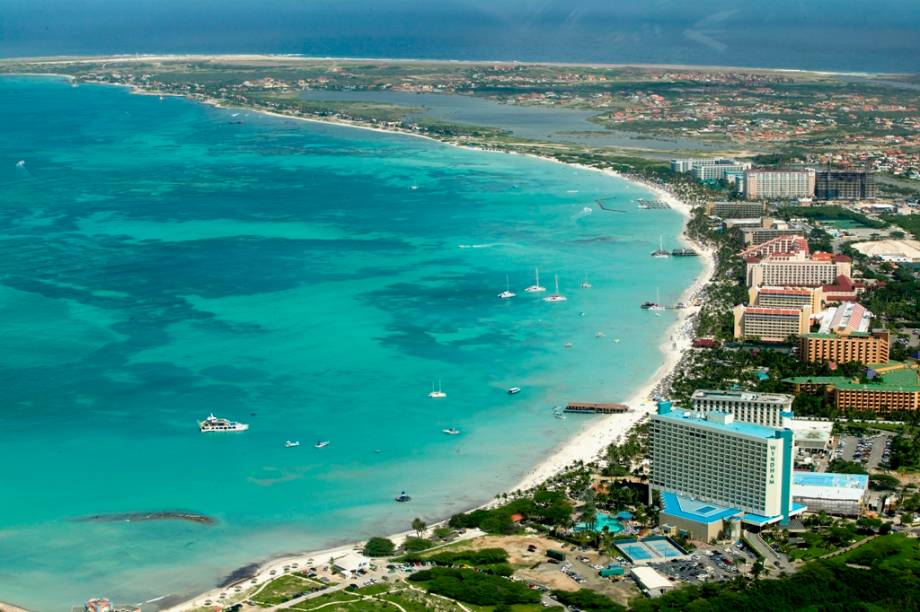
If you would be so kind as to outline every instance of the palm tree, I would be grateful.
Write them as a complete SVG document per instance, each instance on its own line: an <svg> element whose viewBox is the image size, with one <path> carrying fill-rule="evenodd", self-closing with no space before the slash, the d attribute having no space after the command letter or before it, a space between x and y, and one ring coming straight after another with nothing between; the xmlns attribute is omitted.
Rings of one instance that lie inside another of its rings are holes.
<svg viewBox="0 0 920 612"><path fill-rule="evenodd" d="M417 517L412 520L411 527L416 533L418 538L421 538L424 532L428 525L420 518Z"/></svg>

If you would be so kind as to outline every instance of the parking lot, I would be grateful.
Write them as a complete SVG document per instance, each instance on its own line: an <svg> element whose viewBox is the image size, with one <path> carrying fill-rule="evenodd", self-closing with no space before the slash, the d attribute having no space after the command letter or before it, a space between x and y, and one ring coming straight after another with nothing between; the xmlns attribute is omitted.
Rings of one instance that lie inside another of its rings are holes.
<svg viewBox="0 0 920 612"><path fill-rule="evenodd" d="M841 437L831 458L862 463L868 468L873 469L888 462L891 442L893 435L888 433L880 433L869 436L858 436L847 435Z"/></svg>

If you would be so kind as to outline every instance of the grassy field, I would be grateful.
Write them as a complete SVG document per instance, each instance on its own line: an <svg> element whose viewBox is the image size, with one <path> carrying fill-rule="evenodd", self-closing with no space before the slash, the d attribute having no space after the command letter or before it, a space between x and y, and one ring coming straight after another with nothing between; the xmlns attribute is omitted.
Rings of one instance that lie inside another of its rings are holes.
<svg viewBox="0 0 920 612"><path fill-rule="evenodd" d="M326 585L297 575L290 574L282 576L271 581L260 591L251 598L256 604L272 605L282 603L302 594L326 588Z"/></svg>
<svg viewBox="0 0 920 612"><path fill-rule="evenodd" d="M875 539L844 554L834 558L834 561L875 569L887 569L908 570L915 573L920 572L920 541L909 538L902 534L889 534Z"/></svg>

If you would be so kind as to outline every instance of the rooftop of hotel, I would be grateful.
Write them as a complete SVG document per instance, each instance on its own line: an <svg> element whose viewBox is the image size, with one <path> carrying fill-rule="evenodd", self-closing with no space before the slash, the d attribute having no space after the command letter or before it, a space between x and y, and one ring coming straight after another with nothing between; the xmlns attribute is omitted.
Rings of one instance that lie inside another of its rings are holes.
<svg viewBox="0 0 920 612"><path fill-rule="evenodd" d="M873 337L873 332L863 331L858 332L851 332L845 335L834 333L811 332L805 334L801 334L802 337L813 338L838 339L851 338L869 338ZM875 334L878 333L885 330L876 330Z"/></svg>
<svg viewBox="0 0 920 612"><path fill-rule="evenodd" d="M793 475L793 493L794 497L821 499L829 499L858 501L865 493L868 487L869 477L865 474L826 473L795 471Z"/></svg>
<svg viewBox="0 0 920 612"><path fill-rule="evenodd" d="M734 390L719 390L697 389L692 395L692 399L716 399L767 402L781 405L788 404L793 400L793 396L786 394L762 393L748 391Z"/></svg>
<svg viewBox="0 0 920 612"><path fill-rule="evenodd" d="M817 384L832 385L839 390L879 392L920 392L920 378L917 371L899 362L889 362L885 364L876 364L867 366L871 369L887 369L879 375L881 379L877 378L870 383L860 383L844 376L805 376L788 378L783 381L794 384Z"/></svg>
<svg viewBox="0 0 920 612"><path fill-rule="evenodd" d="M737 435L765 439L771 439L778 438L782 430L752 423L734 421L732 414L719 411L715 411L703 414L689 410L673 409L671 411L657 414L657 418L667 420L700 428L709 429Z"/></svg>
<svg viewBox="0 0 920 612"><path fill-rule="evenodd" d="M827 309L818 315L821 321L820 333L828 333L834 331L842 331L865 332L869 330L874 314L858 303L849 303Z"/></svg>
<svg viewBox="0 0 920 612"><path fill-rule="evenodd" d="M769 307L747 306L744 310L745 314L779 315L789 315L798 317L802 311L800 308L787 308Z"/></svg>
<svg viewBox="0 0 920 612"><path fill-rule="evenodd" d="M780 515L774 516L764 516L751 513L747 513L740 509L715 503L700 501L671 492L661 491L662 512L668 515L703 524L708 524L718 521L736 517L744 523L759 525L765 525L778 522L784 518ZM793 502L790 515L803 513L806 509L805 505Z"/></svg>
<svg viewBox="0 0 920 612"><path fill-rule="evenodd" d="M815 288L797 287L760 287L758 291L760 295L770 294L775 295L792 295L809 296L814 292Z"/></svg>

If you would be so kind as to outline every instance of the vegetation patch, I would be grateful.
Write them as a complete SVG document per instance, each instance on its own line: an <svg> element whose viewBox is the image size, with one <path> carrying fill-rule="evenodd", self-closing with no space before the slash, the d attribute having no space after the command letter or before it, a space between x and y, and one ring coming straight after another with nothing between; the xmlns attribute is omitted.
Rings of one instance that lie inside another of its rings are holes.
<svg viewBox="0 0 920 612"><path fill-rule="evenodd" d="M437 594L463 602L479 605L487 605L539 603L541 595L536 591L529 589L525 584L505 578L468 569L460 569L436 567L428 570L423 570L408 577L410 581L424 583L428 592Z"/></svg>

